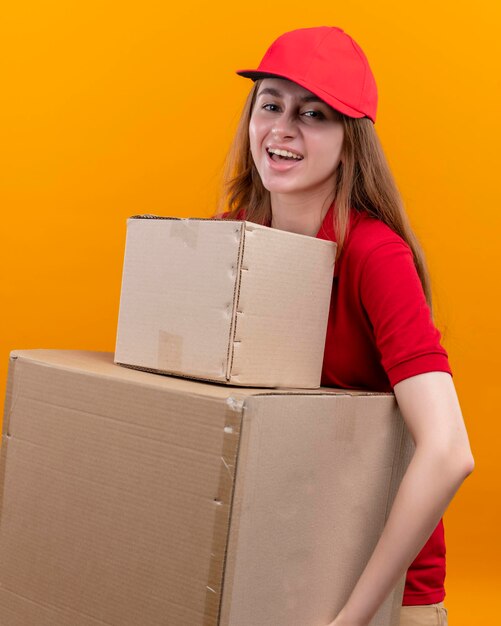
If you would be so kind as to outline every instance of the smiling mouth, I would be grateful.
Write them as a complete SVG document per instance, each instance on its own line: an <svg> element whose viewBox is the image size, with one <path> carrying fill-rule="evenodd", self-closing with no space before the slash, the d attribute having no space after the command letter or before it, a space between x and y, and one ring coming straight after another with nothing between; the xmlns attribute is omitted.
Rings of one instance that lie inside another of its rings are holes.
<svg viewBox="0 0 501 626"><path fill-rule="evenodd" d="M270 158L274 161L299 161L303 160L303 156L299 154L294 153L290 151L283 150L270 148L266 148L267 152Z"/></svg>

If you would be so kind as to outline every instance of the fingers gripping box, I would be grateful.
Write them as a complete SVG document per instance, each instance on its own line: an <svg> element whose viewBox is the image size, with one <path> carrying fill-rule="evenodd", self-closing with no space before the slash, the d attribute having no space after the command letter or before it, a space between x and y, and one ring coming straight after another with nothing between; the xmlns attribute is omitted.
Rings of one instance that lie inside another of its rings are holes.
<svg viewBox="0 0 501 626"><path fill-rule="evenodd" d="M242 386L319 388L332 285L336 247L335 243L274 229L244 221L139 217L128 219L127 236L115 357L116 363L153 371Z"/></svg>

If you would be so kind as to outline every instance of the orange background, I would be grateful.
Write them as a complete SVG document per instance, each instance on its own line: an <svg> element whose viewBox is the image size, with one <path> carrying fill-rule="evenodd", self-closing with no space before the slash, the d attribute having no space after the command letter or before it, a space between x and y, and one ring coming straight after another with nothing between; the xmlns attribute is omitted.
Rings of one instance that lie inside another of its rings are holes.
<svg viewBox="0 0 501 626"><path fill-rule="evenodd" d="M0 58L2 79L0 157L2 328L0 343L0 394L4 392L9 350L17 348L53 348L113 350L118 310L126 217L139 213L206 217L213 213L222 163L251 81L235 76L234 69L255 66L269 43L281 32L298 27L327 24L341 26L359 42L370 60L381 92L377 128L403 194L413 224L427 254L434 287L436 321L448 350L476 461L476 472L466 481L445 517L448 546L448 605L453 626L494 623L493 592L499 585L500 542L497 532L500 495L499 466L501 431L497 402L499 354L500 193L495 162L499 168L500 130L499 5L487 0L437 3L426 0L408 5L394 1L345 3L291 1L284 3L181 2L170 6L163 2L20 2L4 4L0 24Z"/></svg>

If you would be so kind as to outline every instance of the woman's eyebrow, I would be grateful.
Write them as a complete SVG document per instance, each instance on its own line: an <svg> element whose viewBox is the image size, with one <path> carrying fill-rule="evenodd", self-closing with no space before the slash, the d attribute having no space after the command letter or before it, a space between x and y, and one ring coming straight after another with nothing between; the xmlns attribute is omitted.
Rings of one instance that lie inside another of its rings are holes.
<svg viewBox="0 0 501 626"><path fill-rule="evenodd" d="M275 97L283 97L283 93L278 90L274 88L268 87L269 88L264 88L259 92L258 96L265 94L271 95ZM310 95L304 96L300 98L300 102L324 102L319 98L312 94Z"/></svg>

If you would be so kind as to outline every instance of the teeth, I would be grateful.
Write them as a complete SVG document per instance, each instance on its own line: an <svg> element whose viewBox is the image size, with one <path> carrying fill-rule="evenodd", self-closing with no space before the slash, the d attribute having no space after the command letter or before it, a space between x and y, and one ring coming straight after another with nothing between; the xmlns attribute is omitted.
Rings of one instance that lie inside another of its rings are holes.
<svg viewBox="0 0 501 626"><path fill-rule="evenodd" d="M275 154L284 157L293 158L299 160L300 160L304 157L302 157L289 151L283 150L278 149L268 148L268 152L272 154Z"/></svg>

